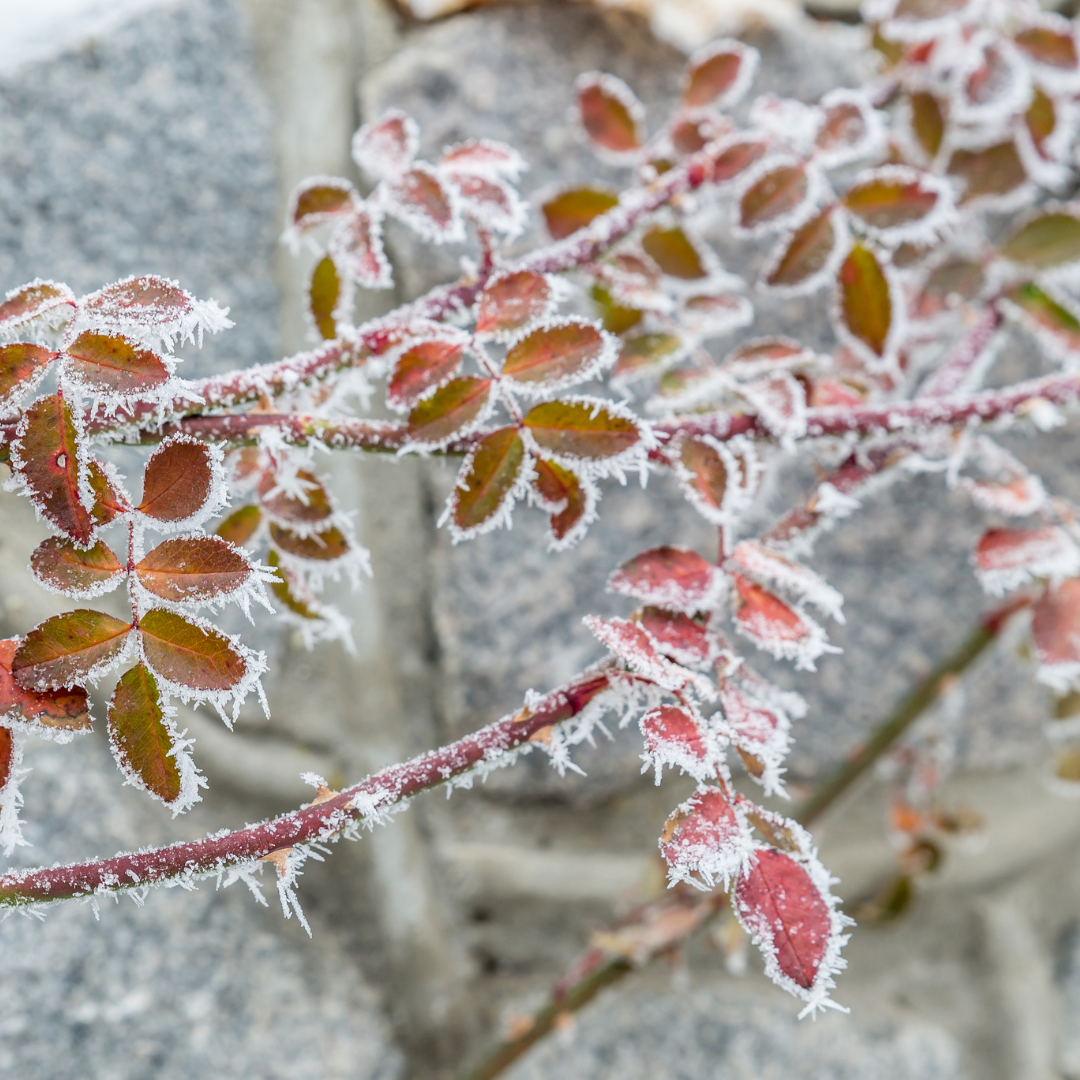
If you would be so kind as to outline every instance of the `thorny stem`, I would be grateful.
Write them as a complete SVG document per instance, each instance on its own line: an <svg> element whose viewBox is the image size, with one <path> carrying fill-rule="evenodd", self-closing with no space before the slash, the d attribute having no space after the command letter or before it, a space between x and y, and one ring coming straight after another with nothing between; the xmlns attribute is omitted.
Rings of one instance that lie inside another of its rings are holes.
<svg viewBox="0 0 1080 1080"><path fill-rule="evenodd" d="M1022 596L983 616L958 648L936 665L874 730L870 737L814 789L813 793L793 812L792 817L807 827L819 818L935 703L950 680L969 668L999 636L1013 614L1032 603L1032 596ZM480 1061L457 1075L456 1080L494 1080L567 1017L587 1004L603 988L615 984L679 942L666 941L663 946L636 963L624 956L605 955L602 949L592 948L556 986L545 1003L513 1037L505 1039ZM724 907L724 893L719 889L696 900L704 916L688 925L686 937ZM618 922L623 925L633 916L642 922L652 909L669 902L666 895L645 904Z"/></svg>

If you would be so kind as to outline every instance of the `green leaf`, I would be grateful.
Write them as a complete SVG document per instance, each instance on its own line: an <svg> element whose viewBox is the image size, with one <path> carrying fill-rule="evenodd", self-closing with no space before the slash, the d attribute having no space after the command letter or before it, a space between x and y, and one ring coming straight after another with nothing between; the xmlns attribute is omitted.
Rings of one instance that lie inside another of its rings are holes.
<svg viewBox="0 0 1080 1080"><path fill-rule="evenodd" d="M186 520L199 512L210 497L213 479L210 448L194 440L180 439L163 443L151 456L144 471L143 486L143 498L138 508L141 513L164 522L174 522Z"/></svg>
<svg viewBox="0 0 1080 1080"><path fill-rule="evenodd" d="M545 327L534 331L516 343L508 350L501 373L519 383L539 383L558 382L589 374L605 352L605 340L600 331L590 323L577 320L569 320L564 323Z"/></svg>
<svg viewBox="0 0 1080 1080"><path fill-rule="evenodd" d="M1001 255L1013 261L1039 269L1046 269L1075 262L1080 259L1080 218L1062 210L1039 215L1022 226L1000 245L998 250Z"/></svg>
<svg viewBox="0 0 1080 1080"><path fill-rule="evenodd" d="M208 630L174 613L161 609L152 609L141 617L139 626L144 657L154 672L166 680L194 690L211 692L229 690L241 682L247 671L247 663L225 635L215 630Z"/></svg>
<svg viewBox="0 0 1080 1080"><path fill-rule="evenodd" d="M789 215L799 207L807 197L808 181L805 169L802 165L783 165L764 173L744 192L740 201L739 222L744 229L752 229L770 224Z"/></svg>
<svg viewBox="0 0 1080 1080"><path fill-rule="evenodd" d="M408 432L410 439L417 443L437 445L464 431L482 415L489 397L491 380L468 376L453 380L414 407L410 413L408 423Z"/></svg>
<svg viewBox="0 0 1080 1080"><path fill-rule="evenodd" d="M443 338L419 343L406 351L396 363L387 391L387 398L392 404L400 406L413 406L428 390L445 382L459 371L463 352L463 344Z"/></svg>
<svg viewBox="0 0 1080 1080"><path fill-rule="evenodd" d="M0 408L4 405L6 399L15 397L35 384L49 364L59 355L39 345L20 342L0 347Z"/></svg>
<svg viewBox="0 0 1080 1080"><path fill-rule="evenodd" d="M163 362L153 351L137 346L121 335L109 335L93 332L84 332L65 351L68 358L67 365L82 385L93 392L128 394L149 390L168 381L169 373Z"/></svg>
<svg viewBox="0 0 1080 1080"><path fill-rule="evenodd" d="M135 566L135 577L146 590L156 596L171 602L200 601L225 596L241 587L251 576L251 567L239 551L218 537L196 536L166 540L151 551Z"/></svg>
<svg viewBox="0 0 1080 1080"><path fill-rule="evenodd" d="M12 665L20 642L14 639L0 640L0 719L7 723L21 723L33 726L39 725L51 731L69 731L74 732L90 730L91 720L87 695L84 689L64 689L56 691L37 692L25 689L18 684L12 674Z"/></svg>
<svg viewBox="0 0 1080 1080"><path fill-rule="evenodd" d="M30 567L33 574L44 586L70 595L98 595L110 589L125 576L125 570L112 550L101 540L89 549L80 549L67 537L50 537L37 546L31 556Z"/></svg>
<svg viewBox="0 0 1080 1080"><path fill-rule="evenodd" d="M622 343L619 357L613 372L614 376L628 379L660 370L669 363L678 358L683 349L683 342L677 335L660 332L639 334L626 339Z"/></svg>
<svg viewBox="0 0 1080 1080"><path fill-rule="evenodd" d="M1080 352L1080 320L1031 281L1009 289L1003 296L1018 307L1037 328L1047 333L1064 348L1072 352Z"/></svg>
<svg viewBox="0 0 1080 1080"><path fill-rule="evenodd" d="M892 320L892 302L887 280L876 257L867 247L856 244L840 268L838 277L840 318L843 324L852 335L879 357L884 356Z"/></svg>
<svg viewBox="0 0 1080 1080"><path fill-rule="evenodd" d="M831 209L827 209L803 224L787 239L782 241L780 253L774 256L764 279L767 285L774 287L793 288L804 284L825 269L837 245L837 232Z"/></svg>
<svg viewBox="0 0 1080 1080"><path fill-rule="evenodd" d="M105 613L87 609L79 609L50 618L30 631L17 648L12 665L12 672L19 687L31 690L54 690L82 684L104 670L123 648L130 625Z"/></svg>
<svg viewBox="0 0 1080 1080"><path fill-rule="evenodd" d="M601 318L603 328L611 333L622 334L640 322L644 313L638 309L624 306L617 302L610 291L595 283L590 290L590 297L596 306Z"/></svg>
<svg viewBox="0 0 1080 1080"><path fill-rule="evenodd" d="M17 470L22 478L35 505L54 526L83 546L89 545L92 533L91 516L80 500L79 486L78 437L71 408L59 394L52 394L33 403L26 412L26 427L15 443L20 463Z"/></svg>
<svg viewBox="0 0 1080 1080"><path fill-rule="evenodd" d="M920 91L910 95L911 119L912 128L916 139L926 156L932 159L937 155L943 141L945 129L945 117L943 107L936 97L929 93Z"/></svg>
<svg viewBox="0 0 1080 1080"><path fill-rule="evenodd" d="M1034 86L1031 103L1025 115L1025 122L1035 146L1040 153L1046 156L1045 143L1057 127L1056 109L1053 100L1040 87Z"/></svg>
<svg viewBox="0 0 1080 1080"><path fill-rule="evenodd" d="M520 271L495 278L485 287L479 299L476 326L477 333L507 333L520 328L546 313L550 300L550 287L545 275L529 271Z"/></svg>
<svg viewBox="0 0 1080 1080"><path fill-rule="evenodd" d="M707 273L698 250L682 229L653 227L642 237L642 245L647 253L666 275L685 280L692 280L706 277Z"/></svg>
<svg viewBox="0 0 1080 1080"><path fill-rule="evenodd" d="M227 517L217 528L216 534L228 542L240 546L246 544L256 532L262 520L262 514L258 506L249 504L239 508Z"/></svg>
<svg viewBox="0 0 1080 1080"><path fill-rule="evenodd" d="M175 802L181 795L181 776L175 756L171 754L174 736L166 723L156 679L153 673L141 663L125 672L118 682L108 706L109 738L116 760L127 777L167 804Z"/></svg>
<svg viewBox="0 0 1080 1080"><path fill-rule="evenodd" d="M524 423L538 446L554 455L574 459L601 459L614 456L628 450L640 441L641 434L634 420L608 409L599 403L558 400L537 405L524 417Z"/></svg>
<svg viewBox="0 0 1080 1080"><path fill-rule="evenodd" d="M504 507L518 481L525 458L524 444L516 427L506 427L491 433L482 440L467 460L452 494L451 515L454 524L462 533L478 528L496 517Z"/></svg>
<svg viewBox="0 0 1080 1080"><path fill-rule="evenodd" d="M324 340L333 340L336 336L336 324L334 313L337 308L341 295L341 284L336 266L332 258L325 255L314 268L309 288L309 307L316 328Z"/></svg>
<svg viewBox="0 0 1080 1080"><path fill-rule="evenodd" d="M127 512L129 507L126 498L119 492L99 460L91 459L88 465L89 482L95 501L91 516L95 525L100 526L106 525L120 515Z"/></svg>
<svg viewBox="0 0 1080 1080"><path fill-rule="evenodd" d="M549 234L556 240L562 239L587 226L593 219L618 205L618 197L610 191L598 188L582 187L563 191L543 204L542 209Z"/></svg>

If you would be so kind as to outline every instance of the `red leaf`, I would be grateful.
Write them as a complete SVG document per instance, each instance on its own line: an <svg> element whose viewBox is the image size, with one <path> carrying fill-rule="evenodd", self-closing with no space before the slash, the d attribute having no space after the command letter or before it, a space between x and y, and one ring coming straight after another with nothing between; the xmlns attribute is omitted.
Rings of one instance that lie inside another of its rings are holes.
<svg viewBox="0 0 1080 1080"><path fill-rule="evenodd" d="M604 189L583 187L566 190L551 198L541 206L549 234L556 240L562 239L585 227L595 218L618 205L618 196Z"/></svg>
<svg viewBox="0 0 1080 1080"><path fill-rule="evenodd" d="M756 65L757 54L739 43L731 41L724 41L705 47L693 56L684 76L682 94L684 105L690 108L698 108L713 105L718 108L723 108L733 103L749 83Z"/></svg>
<svg viewBox="0 0 1080 1080"><path fill-rule="evenodd" d="M81 684L105 669L123 648L130 625L107 614L92 610L80 609L52 617L31 630L17 647L11 670L19 687L30 690L55 690Z"/></svg>
<svg viewBox="0 0 1080 1080"><path fill-rule="evenodd" d="M533 464L535 473L534 486L545 506L551 512L550 523L552 535L556 541L567 540L589 511L589 497L584 485L575 473L553 462L538 458Z"/></svg>
<svg viewBox="0 0 1080 1080"><path fill-rule="evenodd" d="M336 338L336 323L334 314L338 306L341 295L341 284L334 261L330 256L326 256L318 262L313 270L308 292L309 309L316 328L324 341Z"/></svg>
<svg viewBox="0 0 1080 1080"><path fill-rule="evenodd" d="M134 320L144 326L162 326L173 323L194 310L192 298L177 285L163 278L151 275L133 278L110 285L82 299L81 307L102 317L117 320Z"/></svg>
<svg viewBox="0 0 1080 1080"><path fill-rule="evenodd" d="M44 586L74 596L90 596L102 594L125 576L125 570L111 549L100 540L90 549L80 549L67 537L50 537L37 546L31 556L30 565L33 574Z"/></svg>
<svg viewBox="0 0 1080 1080"><path fill-rule="evenodd" d="M744 192L740 201L740 212L739 223L743 229L754 229L761 226L772 226L793 214L806 200L809 188L807 175L804 167L800 165L782 165L763 174Z"/></svg>
<svg viewBox="0 0 1080 1080"><path fill-rule="evenodd" d="M216 535L230 543L239 546L246 544L255 533L261 523L262 515L260 510L257 506L248 504L239 508L232 513L221 523L216 531Z"/></svg>
<svg viewBox="0 0 1080 1080"><path fill-rule="evenodd" d="M421 163L387 184L393 213L421 235L439 243L458 239L461 233L461 224L451 192L433 168Z"/></svg>
<svg viewBox="0 0 1080 1080"><path fill-rule="evenodd" d="M640 103L626 84L613 76L595 74L581 75L575 85L581 123L587 135L596 146L613 154L631 153L641 146L640 122L643 111Z"/></svg>
<svg viewBox="0 0 1080 1080"><path fill-rule="evenodd" d="M48 365L59 355L41 346L29 343L15 343L0 347L0 413L17 399L19 395L31 389L40 379Z"/></svg>
<svg viewBox="0 0 1080 1080"><path fill-rule="evenodd" d="M74 295L66 285L48 281L37 280L8 293L5 302L0 305L0 331L6 332L47 314L59 315L64 307L70 307L70 311L65 314L69 317L74 311L76 304Z"/></svg>
<svg viewBox="0 0 1080 1080"><path fill-rule="evenodd" d="M697 722L683 709L671 706L662 706L649 711L641 718L640 726L645 739L646 750L652 754L662 753L666 747L674 747L693 758L703 759L707 756L708 750Z"/></svg>
<svg viewBox="0 0 1080 1080"><path fill-rule="evenodd" d="M11 731L5 727L0 727L0 794L3 793L5 787L12 778L16 761L16 752L15 743Z"/></svg>
<svg viewBox="0 0 1080 1080"><path fill-rule="evenodd" d="M223 634L214 630L207 630L174 613L159 608L145 613L140 620L142 650L147 663L156 674L169 681L194 690L214 692L231 689L242 681L247 671L247 663Z"/></svg>
<svg viewBox="0 0 1080 1080"><path fill-rule="evenodd" d="M766 142L740 138L718 154L713 165L711 177L713 183L720 184L731 180L740 175L763 156L769 147Z"/></svg>
<svg viewBox="0 0 1080 1080"><path fill-rule="evenodd" d="M724 575L718 568L691 550L679 547L663 546L646 551L625 562L613 575L609 582L609 589L654 606L668 608L690 614L711 609L718 600Z"/></svg>
<svg viewBox="0 0 1080 1080"><path fill-rule="evenodd" d="M173 746L173 736L166 723L156 679L147 667L140 663L126 672L118 682L109 704L108 713L110 743L117 761L126 776L167 804L175 802L181 796L182 782L177 760L170 752Z"/></svg>
<svg viewBox="0 0 1080 1080"><path fill-rule="evenodd" d="M673 881L681 880L696 883L699 877L711 888L716 880L724 881L740 874L750 853L747 831L721 792L713 787L700 790L676 810L669 818L660 839L660 849L670 868L670 876Z"/></svg>
<svg viewBox="0 0 1080 1080"><path fill-rule="evenodd" d="M152 351L138 347L122 336L87 332L80 335L66 350L68 368L77 378L80 384L92 392L127 394L148 390L161 385L169 379L169 373L161 359Z"/></svg>
<svg viewBox="0 0 1080 1080"><path fill-rule="evenodd" d="M753 308L744 297L722 293L703 293L687 297L681 302L680 309L681 320L687 331L701 339L715 338L747 324L752 318Z"/></svg>
<svg viewBox="0 0 1080 1080"><path fill-rule="evenodd" d="M592 633L614 654L642 677L669 691L679 690L689 682L702 683L702 677L668 660L659 654L651 638L637 623L619 618L603 619L593 616L587 616L584 621Z"/></svg>
<svg viewBox="0 0 1080 1080"><path fill-rule="evenodd" d="M830 909L805 867L785 853L771 849L755 851L748 873L739 878L734 891L735 906L741 920L768 958L773 957L780 973L798 986L808 990L813 986L832 937L832 923Z"/></svg>
<svg viewBox="0 0 1080 1080"><path fill-rule="evenodd" d="M91 517L81 501L79 487L78 435L72 410L59 394L53 394L35 401L25 413L25 426L13 445L18 457L17 471L22 478L35 505L54 526L83 546L89 546L92 533Z"/></svg>
<svg viewBox="0 0 1080 1080"><path fill-rule="evenodd" d="M815 144L819 150L831 155L843 154L859 147L867 140L869 133L867 118L863 109L857 101L840 97L827 104L823 103L822 111L823 115L815 140Z"/></svg>
<svg viewBox="0 0 1080 1080"><path fill-rule="evenodd" d="M505 144L485 139L471 140L455 145L444 152L439 163L441 168L456 175L463 174L500 175L515 178L525 166L518 152Z"/></svg>
<svg viewBox="0 0 1080 1080"><path fill-rule="evenodd" d="M660 651L682 665L702 664L709 660L713 652L713 645L705 625L683 613L668 611L660 607L648 606L641 611L640 623L656 644Z"/></svg>
<svg viewBox="0 0 1080 1080"><path fill-rule="evenodd" d="M1033 608L1032 633L1039 660L1046 665L1069 665L1080 664L1080 579L1068 579L1055 588L1049 589Z"/></svg>
<svg viewBox="0 0 1080 1080"><path fill-rule="evenodd" d="M390 110L374 123L364 125L354 135L352 143L352 156L359 167L373 177L378 178L395 176L407 168L415 155L418 147L418 130L415 121L398 110Z"/></svg>
<svg viewBox="0 0 1080 1080"><path fill-rule="evenodd" d="M338 224L330 238L328 252L342 272L365 288L384 289L392 286L392 272L384 250L380 226L377 220L363 208L357 206L348 217Z"/></svg>
<svg viewBox="0 0 1080 1080"><path fill-rule="evenodd" d="M506 233L515 233L519 230L523 209L513 191L506 185L499 181L476 175L458 173L453 175L453 182L461 198L463 208L478 224Z"/></svg>
<svg viewBox="0 0 1080 1080"><path fill-rule="evenodd" d="M538 446L554 455L574 459L602 459L615 456L631 448L639 442L641 434L634 420L593 402L555 400L537 405L525 415L524 424Z"/></svg>
<svg viewBox="0 0 1080 1080"><path fill-rule="evenodd" d="M335 526L310 535L302 535L282 527L272 522L270 528L271 539L275 546L285 553L301 559L322 562L332 561L344 557L351 549L347 537Z"/></svg>
<svg viewBox="0 0 1080 1080"><path fill-rule="evenodd" d="M446 382L460 370L463 346L460 342L436 339L419 343L405 352L397 362L388 386L387 399L393 405L411 407L428 391Z"/></svg>
<svg viewBox="0 0 1080 1080"><path fill-rule="evenodd" d="M836 249L840 235L835 223L832 209L829 208L799 226L791 236L783 239L773 255L763 276L769 286L783 288L795 288L810 282L827 267Z"/></svg>
<svg viewBox="0 0 1080 1080"><path fill-rule="evenodd" d="M983 535L975 548L975 562L980 571L1003 572L1022 570L1035 575L1068 574L1080 570L1077 561L1080 556L1075 545L1060 527L1048 526L1043 528L1022 530L1004 529L992 529Z"/></svg>
<svg viewBox="0 0 1080 1080"><path fill-rule="evenodd" d="M213 479L211 451L205 444L189 439L175 438L162 443L148 460L143 479L143 499L137 509L142 513L162 522L178 522L193 517L204 507L211 494Z"/></svg>
<svg viewBox="0 0 1080 1080"><path fill-rule="evenodd" d="M92 728L86 691L79 689L39 692L25 689L16 682L12 674L12 665L20 641L10 639L0 641L0 719L7 723L22 723L42 726L50 730L83 731Z"/></svg>
<svg viewBox="0 0 1080 1080"><path fill-rule="evenodd" d="M684 481L698 499L708 507L718 512L723 508L728 482L727 470L721 455L714 446L695 437L687 437L679 445L679 462L686 474Z"/></svg>
<svg viewBox="0 0 1080 1080"><path fill-rule="evenodd" d="M569 319L563 322L537 329L511 346L505 358L502 373L518 383L552 385L586 377L596 369L604 357L606 343L604 337L596 327L585 321Z"/></svg>
<svg viewBox="0 0 1080 1080"><path fill-rule="evenodd" d="M753 752L760 752L775 740L778 734L783 736L786 748L785 726L778 715L727 681L721 689L721 703L726 721L740 743Z"/></svg>
<svg viewBox="0 0 1080 1080"><path fill-rule="evenodd" d="M240 552L218 537L197 536L167 540L148 553L135 567L135 574L141 585L151 593L167 601L178 602L204 600L227 595L243 585L250 577L251 567Z"/></svg>
<svg viewBox="0 0 1080 1080"><path fill-rule="evenodd" d="M683 280L693 280L706 277L707 273L699 250L682 229L653 227L646 232L642 239L642 245L646 252L665 274Z"/></svg>
<svg viewBox="0 0 1080 1080"><path fill-rule="evenodd" d="M456 529L464 533L498 520L519 479L525 459L524 443L515 427L505 427L489 434L480 442L464 464L451 497L451 518Z"/></svg>
<svg viewBox="0 0 1080 1080"><path fill-rule="evenodd" d="M347 180L328 178L319 178L304 182L295 189L290 199L289 220L293 226L305 230L330 220L350 210L353 206L355 190Z"/></svg>
<svg viewBox="0 0 1080 1080"><path fill-rule="evenodd" d="M860 244L856 244L841 267L838 278L840 320L849 333L878 357L884 356L893 319L892 302L888 281L874 253Z"/></svg>
<svg viewBox="0 0 1080 1080"><path fill-rule="evenodd" d="M287 490L278 488L279 480L276 474L269 472L263 475L258 486L258 494L262 508L267 514L285 524L313 525L331 518L333 507L329 492L316 475L307 470L298 470Z"/></svg>
<svg viewBox="0 0 1080 1080"><path fill-rule="evenodd" d="M496 277L486 286L479 299L476 327L477 333L506 333L520 328L545 314L550 304L550 287L545 275L529 271L520 271Z"/></svg>
<svg viewBox="0 0 1080 1080"><path fill-rule="evenodd" d="M410 412L408 424L409 438L418 443L438 445L465 431L479 421L483 414L490 394L491 380L468 376L455 379L443 386L432 395L419 403Z"/></svg>

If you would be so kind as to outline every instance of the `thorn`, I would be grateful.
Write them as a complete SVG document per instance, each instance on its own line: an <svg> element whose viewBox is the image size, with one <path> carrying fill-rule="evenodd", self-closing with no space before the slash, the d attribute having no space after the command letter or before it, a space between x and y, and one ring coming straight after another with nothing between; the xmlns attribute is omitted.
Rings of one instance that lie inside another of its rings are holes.
<svg viewBox="0 0 1080 1080"><path fill-rule="evenodd" d="M287 860L294 847L290 846L277 849L261 857L259 861L265 861L273 863L277 868L280 877L284 877L287 870Z"/></svg>
<svg viewBox="0 0 1080 1080"><path fill-rule="evenodd" d="M309 806L316 806L332 800L342 793L329 787L324 784L320 783L317 788L316 794Z"/></svg>
<svg viewBox="0 0 1080 1080"><path fill-rule="evenodd" d="M526 741L546 744L550 744L552 740L552 733L555 726L550 724L538 729Z"/></svg>

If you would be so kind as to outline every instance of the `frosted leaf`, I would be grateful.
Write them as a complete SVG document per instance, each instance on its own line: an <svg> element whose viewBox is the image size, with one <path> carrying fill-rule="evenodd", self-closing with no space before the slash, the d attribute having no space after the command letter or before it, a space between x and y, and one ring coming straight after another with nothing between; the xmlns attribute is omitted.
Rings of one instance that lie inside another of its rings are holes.
<svg viewBox="0 0 1080 1080"><path fill-rule="evenodd" d="M137 508L144 523L159 531L186 531L196 528L219 513L228 501L228 488L224 465L224 453L221 444L207 443L185 435L172 435L163 439L148 459L144 472L143 499Z"/></svg>
<svg viewBox="0 0 1080 1080"><path fill-rule="evenodd" d="M341 178L326 176L314 176L306 179L295 188L290 198L286 216L286 227L281 239L296 254L299 249L299 241L302 234L320 225L330 222L351 211L359 197L352 184Z"/></svg>
<svg viewBox="0 0 1080 1080"><path fill-rule="evenodd" d="M1013 41L1015 46L1033 68L1039 83L1056 95L1070 95L1075 93L1080 85L1080 49L1077 44L1076 29L1072 21L1052 12L1027 13L1027 26L1014 35Z"/></svg>
<svg viewBox="0 0 1080 1080"><path fill-rule="evenodd" d="M411 165L419 146L419 129L415 121L399 110L393 109L386 111L378 121L364 125L354 134L352 142L352 156L357 165L373 179L383 179L397 177Z"/></svg>
<svg viewBox="0 0 1080 1080"><path fill-rule="evenodd" d="M744 297L723 293L697 293L686 297L681 301L679 309L679 322L688 333L699 340L707 340L725 335L750 323L753 319L754 311L750 302Z"/></svg>
<svg viewBox="0 0 1080 1080"><path fill-rule="evenodd" d="M809 156L819 125L819 114L817 108L789 98L781 98L767 92L754 99L750 109L750 120L753 125L774 138L778 142L790 146L797 154ZM755 176L761 173L761 165L754 170Z"/></svg>
<svg viewBox="0 0 1080 1080"><path fill-rule="evenodd" d="M483 139L473 139L450 147L444 151L439 163L440 168L452 174L485 176L489 178L504 178L514 182L528 167L521 155L510 146L493 140Z"/></svg>
<svg viewBox="0 0 1080 1080"><path fill-rule="evenodd" d="M811 603L823 613L841 623L845 622L842 611L843 596L812 570L755 540L745 540L735 546L726 565L729 569L743 573L763 584L777 588L789 594L798 602Z"/></svg>
<svg viewBox="0 0 1080 1080"><path fill-rule="evenodd" d="M624 563L612 576L607 586L610 590L633 598L643 603L689 614L713 610L726 593L726 577L722 571L695 552L682 547L664 546L644 552Z"/></svg>
<svg viewBox="0 0 1080 1080"><path fill-rule="evenodd" d="M791 228L801 224L824 195L826 182L818 169L806 166L800 159L784 155L765 158L746 173L740 183L736 196L738 209L733 222L733 233L755 239L770 232Z"/></svg>
<svg viewBox="0 0 1080 1080"><path fill-rule="evenodd" d="M974 125L992 125L1003 135L1008 130L1006 118L1027 108L1031 98L1032 84L1028 67L1007 40L992 31L984 30L976 34L962 53L963 59L954 72L954 91L950 99L950 110L958 123Z"/></svg>
<svg viewBox="0 0 1080 1080"><path fill-rule="evenodd" d="M807 371L821 364L821 359L812 350L792 339L781 337L763 337L744 342L724 358L722 367L726 371L739 380L750 380L770 375L776 372L792 372Z"/></svg>
<svg viewBox="0 0 1080 1080"><path fill-rule="evenodd" d="M842 931L853 922L840 911L838 899L830 893L833 880L814 854L787 853L762 845L755 845L746 873L741 876L733 892L733 910L762 953L767 975L779 986L806 1002L799 1018L830 1008L844 1010L830 999L829 992L836 985L833 976L847 965L839 954L849 937Z"/></svg>
<svg viewBox="0 0 1080 1080"><path fill-rule="evenodd" d="M641 148L644 108L630 89L622 80L612 75L595 72L579 75L575 82L579 118L583 131L595 150L618 163L632 157Z"/></svg>
<svg viewBox="0 0 1080 1080"><path fill-rule="evenodd" d="M282 580L270 585L273 596L284 608L277 613L281 621L298 631L307 650L311 651L317 644L341 641L347 652L355 657L356 651L351 632L352 622L334 606L322 603L300 579L280 564L280 556L275 552L271 552L269 557L270 565L278 570Z"/></svg>
<svg viewBox="0 0 1080 1080"><path fill-rule="evenodd" d="M829 207L810 218L788 233L782 236L762 267L759 281L761 286L782 296L792 296L812 293L832 281L849 245L847 215Z"/></svg>
<svg viewBox="0 0 1080 1080"><path fill-rule="evenodd" d="M39 328L47 334L57 330L74 314L76 303L74 294L67 285L39 278L8 292L4 301L0 306L0 340L12 340L26 336L26 328Z"/></svg>
<svg viewBox="0 0 1080 1080"><path fill-rule="evenodd" d="M744 96L754 77L761 57L757 50L734 39L727 38L705 45L690 56L682 82L682 96L684 105L692 109L708 107L719 110L726 110Z"/></svg>
<svg viewBox="0 0 1080 1080"><path fill-rule="evenodd" d="M873 108L864 92L840 88L831 91L822 98L819 104L819 124L814 139L817 161L823 168L834 169L879 154L885 145L885 128L880 116Z"/></svg>
<svg viewBox="0 0 1080 1080"><path fill-rule="evenodd" d="M930 244L936 239L940 231L955 215L951 187L942 179L906 166L892 165L862 172L856 176L842 199L844 206L857 220L861 230L889 245L901 243Z"/></svg>
<svg viewBox="0 0 1080 1080"><path fill-rule="evenodd" d="M962 477L959 482L971 496L974 502L984 510L1015 516L1026 516L1037 511L1046 501L1046 491L1038 476L1028 475L998 483Z"/></svg>
<svg viewBox="0 0 1080 1080"><path fill-rule="evenodd" d="M383 247L381 218L367 206L359 206L338 224L331 235L328 245L328 251L334 262L347 277L363 288L372 289L385 289L393 287L392 269Z"/></svg>
<svg viewBox="0 0 1080 1080"><path fill-rule="evenodd" d="M524 396L541 397L597 377L614 364L618 354L617 338L590 322L576 317L558 317L545 320L509 341L502 369L504 387Z"/></svg>
<svg viewBox="0 0 1080 1080"><path fill-rule="evenodd" d="M638 723L645 742L644 764L642 772L654 769L656 786L660 785L664 766L677 768L703 783L715 775L717 766L722 760L720 748L714 735L697 717L687 710L671 706L663 706L646 712Z"/></svg>
<svg viewBox="0 0 1080 1080"><path fill-rule="evenodd" d="M657 649L681 665L701 667L710 663L716 658L718 652L714 636L709 629L707 620L653 606L646 606L635 618L652 639Z"/></svg>
<svg viewBox="0 0 1080 1080"><path fill-rule="evenodd" d="M90 731L92 726L88 696L84 689L72 688L43 692L23 689L16 681L12 673L12 666L20 641L16 639L0 640L0 725L12 731L62 743L68 742L77 734Z"/></svg>
<svg viewBox="0 0 1080 1080"><path fill-rule="evenodd" d="M674 446L676 476L688 500L706 519L717 525L733 526L750 507L763 470L754 443L747 439L718 440L708 435L684 436Z"/></svg>
<svg viewBox="0 0 1080 1080"><path fill-rule="evenodd" d="M720 689L720 700L725 723L723 730L740 752L748 771L763 788L765 795L785 795L782 779L783 767L790 745L790 720L780 708L768 706L727 680Z"/></svg>
<svg viewBox="0 0 1080 1080"><path fill-rule="evenodd" d="M738 630L776 658L793 660L798 670L814 670L814 661L823 653L840 651L828 645L824 630L804 613L794 610L771 593L763 589L741 575L734 575L737 597L733 618Z"/></svg>
<svg viewBox="0 0 1080 1080"><path fill-rule="evenodd" d="M532 462L525 452L523 441L516 427L505 427L489 434L472 449L461 466L455 486L448 497L444 520L448 521L452 539L455 544L499 528L511 528L513 508L516 502L527 496L533 476Z"/></svg>
<svg viewBox="0 0 1080 1080"><path fill-rule="evenodd" d="M757 414L759 419L767 430L782 441L800 438L806 434L806 392L802 384L786 371L778 371L772 374L741 385L739 391Z"/></svg>
<svg viewBox="0 0 1080 1080"><path fill-rule="evenodd" d="M1080 550L1064 529L1053 525L1041 528L1024 530L993 529L984 534L976 546L973 557L977 576L984 589L992 595L1000 596L1039 577L1046 577L1058 581L1080 573Z"/></svg>
<svg viewBox="0 0 1080 1080"><path fill-rule="evenodd" d="M872 250L857 242L847 254L838 271L832 311L834 325L840 340L873 370L883 370L893 366L906 329L906 305L898 277L890 264L883 264Z"/></svg>
<svg viewBox="0 0 1080 1080"><path fill-rule="evenodd" d="M869 22L881 22L880 32L888 39L905 42L923 42L943 38L948 39L959 26L958 18L970 8L978 9L982 5L976 0L864 0L863 17Z"/></svg>
<svg viewBox="0 0 1080 1080"><path fill-rule="evenodd" d="M457 191L462 212L480 227L501 234L510 239L517 237L526 225L528 215L527 208L515 190L504 182L481 175L469 173L445 173L450 183Z"/></svg>
<svg viewBox="0 0 1080 1080"><path fill-rule="evenodd" d="M497 340L502 340L550 314L555 298L552 282L547 276L530 271L510 271L496 273L488 281L477 302L476 330L477 334L490 334Z"/></svg>
<svg viewBox="0 0 1080 1080"><path fill-rule="evenodd" d="M668 866L669 887L681 881L701 890L712 889L718 882L727 888L732 877L738 879L747 870L754 848L749 826L741 812L733 806L717 788L701 786L692 797L678 806L667 822L658 844Z"/></svg>
<svg viewBox="0 0 1080 1080"><path fill-rule="evenodd" d="M661 287L661 276L658 267L641 250L621 250L597 266L599 277L616 302L622 306L638 310L662 312L666 313L673 309L671 296Z"/></svg>
<svg viewBox="0 0 1080 1080"><path fill-rule="evenodd" d="M445 181L437 170L419 161L408 170L385 182L379 189L383 204L388 212L406 224L425 240L437 244L462 241L465 236L461 213L461 198L455 186Z"/></svg>

